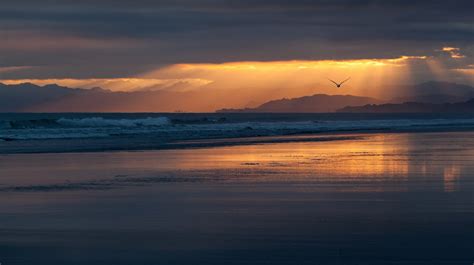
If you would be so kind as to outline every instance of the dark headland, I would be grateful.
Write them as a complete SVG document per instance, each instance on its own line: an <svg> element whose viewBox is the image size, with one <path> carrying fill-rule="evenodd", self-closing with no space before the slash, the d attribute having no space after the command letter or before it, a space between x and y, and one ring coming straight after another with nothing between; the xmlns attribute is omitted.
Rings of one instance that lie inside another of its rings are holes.
<svg viewBox="0 0 474 265"><path fill-rule="evenodd" d="M466 113L474 113L474 88L469 86L453 83L432 81L410 86L392 87L387 87L389 99L380 99L350 95L333 95L319 94L297 98L272 100L254 108L234 109L223 109L216 111L220 113L230 113L234 112L241 113L312 113L335 112L362 113ZM389 91L403 91L398 94L390 95Z"/></svg>
<svg viewBox="0 0 474 265"><path fill-rule="evenodd" d="M403 103L399 104L379 104L381 105L370 104L362 106L348 106L338 110L337 112L350 113L474 113L474 99L471 99L465 102L453 103L436 104L430 103L408 102Z"/></svg>

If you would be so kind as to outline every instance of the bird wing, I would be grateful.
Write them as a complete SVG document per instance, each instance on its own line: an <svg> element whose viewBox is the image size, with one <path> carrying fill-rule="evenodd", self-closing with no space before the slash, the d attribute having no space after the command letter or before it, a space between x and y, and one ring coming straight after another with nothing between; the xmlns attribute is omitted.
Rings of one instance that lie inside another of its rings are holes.
<svg viewBox="0 0 474 265"><path fill-rule="evenodd" d="M339 84L332 80L328 78L326 78L337 86L339 86Z"/></svg>
<svg viewBox="0 0 474 265"><path fill-rule="evenodd" d="M348 78L340 83L340 85L341 85L349 80L350 80L351 77Z"/></svg>

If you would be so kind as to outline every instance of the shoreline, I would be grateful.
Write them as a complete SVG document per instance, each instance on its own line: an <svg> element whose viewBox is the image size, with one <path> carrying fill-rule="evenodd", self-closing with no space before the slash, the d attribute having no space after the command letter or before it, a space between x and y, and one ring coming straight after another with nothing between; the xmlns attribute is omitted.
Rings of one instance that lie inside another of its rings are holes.
<svg viewBox="0 0 474 265"><path fill-rule="evenodd" d="M204 264L241 263L243 258L257 264L385 264L402 263L433 264L433 259L442 264L466 264L471 260L474 235L468 228L474 221L472 193L474 189L474 131L467 132L393 133L365 134L361 140L259 144L244 146L136 152L102 152L88 153L13 155L0 156L1 193L6 199L0 201L0 236L0 255L4 264L73 264L80 260L92 265L109 264Z"/></svg>
<svg viewBox="0 0 474 265"><path fill-rule="evenodd" d="M69 153L89 153L112 152L132 152L187 149L215 148L219 147L282 143L305 142L339 141L350 140L359 140L371 135L378 134L430 133L438 133L467 132L474 131L474 127L441 127L398 129L372 129L340 130L319 132L297 133L293 133L271 136L232 137L222 138L204 138L180 140L161 141L147 135L140 137L122 137L100 138L57 139L25 140L4 141L0 142L0 156L18 154L46 154ZM61 143L64 145L57 145Z"/></svg>

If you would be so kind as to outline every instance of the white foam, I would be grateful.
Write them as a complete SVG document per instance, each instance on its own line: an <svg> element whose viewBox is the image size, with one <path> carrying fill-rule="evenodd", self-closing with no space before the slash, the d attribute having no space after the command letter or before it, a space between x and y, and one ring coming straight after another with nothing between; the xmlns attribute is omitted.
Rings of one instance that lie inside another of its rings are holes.
<svg viewBox="0 0 474 265"><path fill-rule="evenodd" d="M52 126L36 126L0 129L0 138L17 140L40 139L91 138L98 137L103 138L119 136L124 137L137 137L141 135L162 141L197 139L204 139L238 137L273 136L307 133L368 130L422 130L444 128L474 128L474 119L409 119L367 120L328 120L315 122L311 121L296 121L266 122L254 121L235 123L174 124L173 126L167 126L172 124L168 118L162 117L150 117L138 119L108 119L101 117L77 118L61 118L55 121ZM33 122L32 124L45 124L45 122Z"/></svg>
<svg viewBox="0 0 474 265"><path fill-rule="evenodd" d="M92 118L74 119L70 119L62 118L58 119L58 123L66 126L81 127L111 127L109 126L118 127L127 127L150 126L161 126L170 124L169 118L164 117L160 117L154 118L150 117L141 119L105 119L101 117L90 117Z"/></svg>

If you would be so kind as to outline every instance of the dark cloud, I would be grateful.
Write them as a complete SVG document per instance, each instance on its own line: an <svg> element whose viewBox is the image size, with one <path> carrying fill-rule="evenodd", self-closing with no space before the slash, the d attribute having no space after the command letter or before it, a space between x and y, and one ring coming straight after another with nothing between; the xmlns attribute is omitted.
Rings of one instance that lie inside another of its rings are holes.
<svg viewBox="0 0 474 265"><path fill-rule="evenodd" d="M5 0L0 6L0 66L38 66L21 72L0 73L0 78L29 77L85 77L133 75L147 69L174 63L189 62L219 62L245 60L330 59L369 58L384 58L405 55L427 55L444 46L453 46L469 50L474 40L473 1L462 1L342 0L231 0L168 0L112 0L93 1L89 0L19 0L13 1Z"/></svg>

